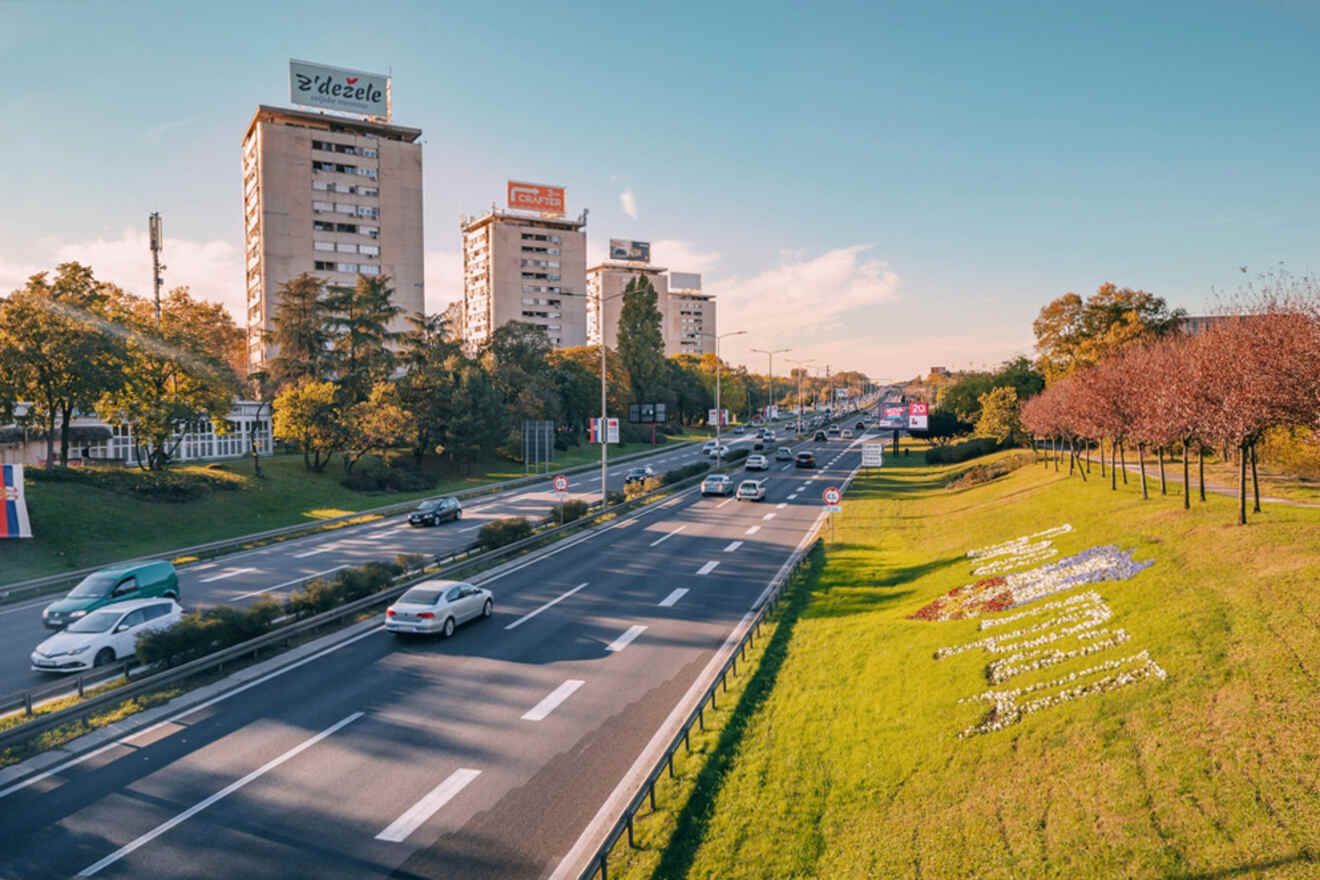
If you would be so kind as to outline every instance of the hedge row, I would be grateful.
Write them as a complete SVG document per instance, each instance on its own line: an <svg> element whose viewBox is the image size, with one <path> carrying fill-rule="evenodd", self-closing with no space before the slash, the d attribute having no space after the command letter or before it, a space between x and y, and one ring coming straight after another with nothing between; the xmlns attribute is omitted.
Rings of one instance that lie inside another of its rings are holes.
<svg viewBox="0 0 1320 880"><path fill-rule="evenodd" d="M204 470L175 470L156 472L116 467L103 468L95 467L70 468L54 467L50 468L30 468L25 470L25 478L35 482L62 482L95 487L153 502L188 502L207 496L213 491L233 491L240 487L239 482Z"/></svg>
<svg viewBox="0 0 1320 880"><path fill-rule="evenodd" d="M670 485L700 474L705 473L709 468L709 463L704 461L699 461L694 463L667 471L663 476L662 481L662 485Z"/></svg>
<svg viewBox="0 0 1320 880"><path fill-rule="evenodd" d="M490 521L482 526L478 533L478 545L485 550L492 550L515 542L530 537L533 531L533 526L528 520L522 517L513 517Z"/></svg>
<svg viewBox="0 0 1320 880"><path fill-rule="evenodd" d="M136 658L143 664L175 665L196 659L268 633L276 627L276 621L285 616L305 618L375 593L391 585L396 577L405 571L420 567L424 557L412 554L398 556L394 562L372 562L363 566L341 570L331 579L314 579L292 595L282 604L266 597L243 609L219 606L189 613L171 627L142 635L136 643Z"/></svg>
<svg viewBox="0 0 1320 880"><path fill-rule="evenodd" d="M937 446L929 448L924 455L927 464L942 464L957 463L994 452L1000 448L1000 443L993 437L977 437L965 441L944 446Z"/></svg>

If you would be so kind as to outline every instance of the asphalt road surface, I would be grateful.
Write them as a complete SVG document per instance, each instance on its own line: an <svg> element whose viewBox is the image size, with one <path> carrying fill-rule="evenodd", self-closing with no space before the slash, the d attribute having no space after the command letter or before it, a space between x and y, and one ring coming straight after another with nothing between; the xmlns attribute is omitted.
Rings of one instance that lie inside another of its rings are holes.
<svg viewBox="0 0 1320 880"><path fill-rule="evenodd" d="M401 877L539 878L553 873L650 740L820 516L824 487L838 484L860 464L857 442L801 444L817 452L817 471L771 464L768 498L757 504L687 492L633 514L610 529L559 547L488 581L497 601L494 617L467 624L451 640L398 639L376 628L312 660L123 740L109 749L0 790L0 877Z"/></svg>

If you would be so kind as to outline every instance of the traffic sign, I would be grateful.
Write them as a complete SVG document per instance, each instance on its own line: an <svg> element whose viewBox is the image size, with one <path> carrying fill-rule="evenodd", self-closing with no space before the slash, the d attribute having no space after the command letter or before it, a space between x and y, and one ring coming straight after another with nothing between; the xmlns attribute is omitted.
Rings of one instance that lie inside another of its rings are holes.
<svg viewBox="0 0 1320 880"><path fill-rule="evenodd" d="M553 483L555 490L562 493L566 491L569 483L567 477L562 475L559 475L554 478Z"/></svg>
<svg viewBox="0 0 1320 880"><path fill-rule="evenodd" d="M823 495L823 499L826 505L833 506L839 506L841 499L841 491L836 487L829 487L824 490Z"/></svg>

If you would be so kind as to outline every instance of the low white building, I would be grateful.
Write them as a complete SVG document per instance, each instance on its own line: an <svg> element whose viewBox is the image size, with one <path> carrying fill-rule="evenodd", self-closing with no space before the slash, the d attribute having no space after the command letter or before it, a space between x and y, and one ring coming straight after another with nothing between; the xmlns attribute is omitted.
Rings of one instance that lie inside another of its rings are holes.
<svg viewBox="0 0 1320 880"><path fill-rule="evenodd" d="M251 453L254 442L260 454L269 455L272 450L270 405L256 401L236 400L226 419L227 433L217 433L210 419L201 419L191 425L190 430L176 432L175 438L180 441L173 455L173 461L191 461L238 458ZM132 426L106 423L93 415L75 417L71 422L70 466L80 466L86 461L137 465ZM11 424L0 428L0 463L43 467L46 463L47 445L41 426ZM60 439L57 432L54 448L55 454L59 455Z"/></svg>

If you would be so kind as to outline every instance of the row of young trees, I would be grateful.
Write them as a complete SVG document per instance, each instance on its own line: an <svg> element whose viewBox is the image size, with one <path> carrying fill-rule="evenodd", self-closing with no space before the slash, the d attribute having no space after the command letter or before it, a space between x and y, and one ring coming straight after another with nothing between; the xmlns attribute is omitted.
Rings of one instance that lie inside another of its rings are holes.
<svg viewBox="0 0 1320 880"><path fill-rule="evenodd" d="M1261 289L1249 290L1233 299L1209 330L1193 336L1177 334L1133 342L1093 364L1079 366L1021 405L1021 420L1029 432L1048 439L1054 451L1068 456L1069 470L1086 476L1093 444L1100 444L1102 477L1105 469L1104 448L1108 448L1111 489L1127 477L1126 452L1135 449L1140 467L1143 497L1148 497L1146 457L1153 453L1159 462L1161 487L1165 492L1164 459L1174 449L1182 450L1184 508L1190 505L1189 453L1196 452L1201 460L1201 496L1204 501L1204 456L1208 447L1234 450L1239 463L1239 523L1246 523L1247 471L1250 467L1257 513L1260 509L1255 447L1272 427L1316 429L1320 421L1320 298L1310 280L1276 279Z"/></svg>

